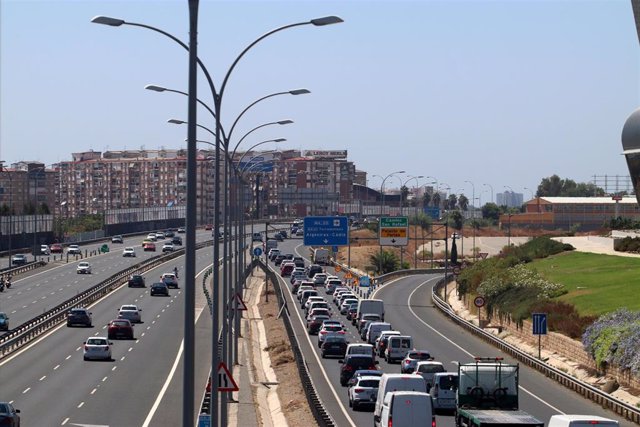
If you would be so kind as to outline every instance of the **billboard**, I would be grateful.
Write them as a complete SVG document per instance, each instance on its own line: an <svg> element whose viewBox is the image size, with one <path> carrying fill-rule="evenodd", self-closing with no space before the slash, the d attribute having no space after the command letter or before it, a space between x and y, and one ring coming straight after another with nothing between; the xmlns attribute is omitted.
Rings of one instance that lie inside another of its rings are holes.
<svg viewBox="0 0 640 427"><path fill-rule="evenodd" d="M347 159L347 150L306 150L304 153L305 156L320 158L343 159Z"/></svg>

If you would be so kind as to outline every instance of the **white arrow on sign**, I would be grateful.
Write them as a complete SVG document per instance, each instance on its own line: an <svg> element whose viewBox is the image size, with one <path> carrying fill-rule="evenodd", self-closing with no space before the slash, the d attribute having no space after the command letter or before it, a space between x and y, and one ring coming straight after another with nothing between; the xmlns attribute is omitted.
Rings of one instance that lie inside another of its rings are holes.
<svg viewBox="0 0 640 427"><path fill-rule="evenodd" d="M326 244L328 244L328 239L325 238L323 242Z"/></svg>

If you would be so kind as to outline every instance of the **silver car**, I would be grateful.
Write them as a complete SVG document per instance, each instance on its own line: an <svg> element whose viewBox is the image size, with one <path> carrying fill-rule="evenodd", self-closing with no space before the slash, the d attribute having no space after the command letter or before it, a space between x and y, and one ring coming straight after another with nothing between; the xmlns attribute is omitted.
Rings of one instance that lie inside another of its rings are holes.
<svg viewBox="0 0 640 427"><path fill-rule="evenodd" d="M84 360L90 360L94 359L103 360L111 360L112 358L111 347L112 343L105 337L89 337L84 343L83 352L83 356Z"/></svg>
<svg viewBox="0 0 640 427"><path fill-rule="evenodd" d="M378 376L360 376L348 387L349 406L356 410L363 406L367 405L372 407L375 403L377 399L378 390L380 379Z"/></svg>
<svg viewBox="0 0 640 427"><path fill-rule="evenodd" d="M141 313L140 315L141 310L135 305L122 305L118 312L118 319L128 319L132 323L141 323Z"/></svg>

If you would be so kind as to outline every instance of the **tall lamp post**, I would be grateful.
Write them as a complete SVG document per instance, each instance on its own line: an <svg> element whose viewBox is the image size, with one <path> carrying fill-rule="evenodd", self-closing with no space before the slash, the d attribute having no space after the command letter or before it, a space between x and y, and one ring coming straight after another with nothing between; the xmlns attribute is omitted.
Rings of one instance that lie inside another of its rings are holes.
<svg viewBox="0 0 640 427"><path fill-rule="evenodd" d="M94 17L91 22L112 26L130 25L145 28L162 34L180 45L189 52L189 87L188 174L187 233L185 269L186 274L185 307L185 342L183 392L183 425L188 426L193 425L195 339L194 334L195 306L195 264L196 170L196 93L197 89L195 63L199 65L209 84L214 101L216 138L216 163L220 162L221 132L221 110L223 97L226 85L233 70L243 56L258 43L268 37L283 30L304 25L323 26L344 22L339 17L329 16L279 27L264 34L248 45L236 58L226 73L219 91L217 91L209 73L203 63L197 56L197 22L198 0L189 0L190 22L190 45L186 44L171 34L151 26L103 16ZM218 346L217 342L218 320L214 318L212 336L212 407L212 413L218 409L218 386L216 373L218 369ZM214 195L215 204L214 215L214 229L219 231L220 221L219 215L220 195L220 186L219 173L216 172ZM215 296L219 290L219 245L214 245L213 287ZM212 414L212 426L218 426L218 416ZM222 424L226 424L226 406L222 412Z"/></svg>
<svg viewBox="0 0 640 427"><path fill-rule="evenodd" d="M12 245L13 223L13 192L12 177L11 171L5 169L4 164L5 161L0 161L0 172L5 172L9 180L9 206L8 204L9 211L8 244L9 253L8 260L8 267L11 268L12 266L11 258L12 254Z"/></svg>
<svg viewBox="0 0 640 427"><path fill-rule="evenodd" d="M383 178L380 191L381 195L380 216L378 222L378 233L380 233L380 222L382 221L384 201L384 185L387 179L397 174L407 173L403 170L399 171L393 172ZM382 275L383 273L383 262L382 264L383 250L382 245L380 245L379 256L379 274Z"/></svg>
<svg viewBox="0 0 640 427"><path fill-rule="evenodd" d="M487 183L483 184L483 186L486 186L490 188L491 192L491 203L494 203L494 194L493 187L489 184L485 184Z"/></svg>
<svg viewBox="0 0 640 427"><path fill-rule="evenodd" d="M476 210L474 205L475 203L475 185L470 181L466 180L465 183L469 183L472 187L472 213L473 220L472 224L473 232L473 245L472 249L474 262L476 261L476 217L475 212Z"/></svg>

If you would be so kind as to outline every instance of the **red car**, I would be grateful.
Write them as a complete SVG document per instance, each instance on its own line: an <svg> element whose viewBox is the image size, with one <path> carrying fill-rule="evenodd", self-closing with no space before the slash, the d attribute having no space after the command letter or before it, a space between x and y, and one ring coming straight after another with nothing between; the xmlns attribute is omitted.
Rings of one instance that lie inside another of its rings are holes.
<svg viewBox="0 0 640 427"><path fill-rule="evenodd" d="M63 253L63 246L59 243L55 243L50 246L50 252L53 253Z"/></svg>
<svg viewBox="0 0 640 427"><path fill-rule="evenodd" d="M154 243L148 242L143 245L143 251L151 251L155 252L156 250L156 246Z"/></svg>
<svg viewBox="0 0 640 427"><path fill-rule="evenodd" d="M108 339L116 339L120 338L127 339L134 339L133 326L128 319L115 319L110 321L108 325Z"/></svg>
<svg viewBox="0 0 640 427"><path fill-rule="evenodd" d="M205 230L212 230L213 226L214 225L208 224L205 226Z"/></svg>

